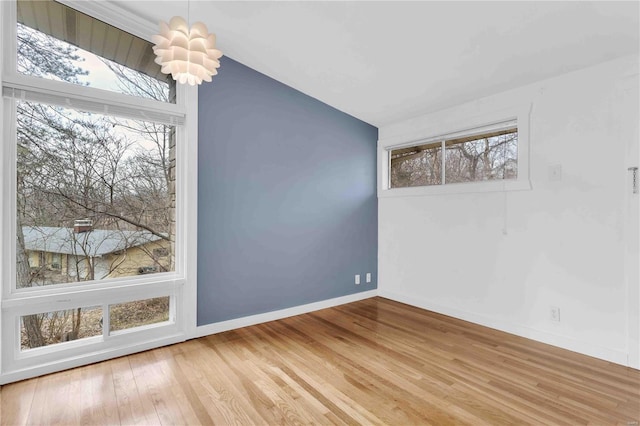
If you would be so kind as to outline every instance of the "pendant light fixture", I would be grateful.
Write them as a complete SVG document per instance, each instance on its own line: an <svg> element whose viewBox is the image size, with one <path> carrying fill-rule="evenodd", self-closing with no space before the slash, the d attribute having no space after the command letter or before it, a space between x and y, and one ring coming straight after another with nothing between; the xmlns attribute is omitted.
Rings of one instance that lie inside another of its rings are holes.
<svg viewBox="0 0 640 426"><path fill-rule="evenodd" d="M161 71L166 74L171 74L174 80L181 84L198 85L205 81L210 82L220 66L219 58L223 55L221 51L215 48L215 34L209 34L206 25L201 22L196 22L190 29L187 21L181 17L175 15L168 23L160 21L160 34L152 35L152 40L155 44L152 49L156 55L155 62L161 66Z"/></svg>

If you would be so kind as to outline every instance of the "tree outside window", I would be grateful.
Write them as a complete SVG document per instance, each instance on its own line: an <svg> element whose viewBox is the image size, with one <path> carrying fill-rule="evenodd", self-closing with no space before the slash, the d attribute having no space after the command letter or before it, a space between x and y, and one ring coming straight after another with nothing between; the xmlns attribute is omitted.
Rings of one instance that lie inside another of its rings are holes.
<svg viewBox="0 0 640 426"><path fill-rule="evenodd" d="M17 205L16 289L139 275L174 271L175 213L175 126L148 121L131 120L107 114L88 113L72 108L20 100L16 105L17 179L16 183ZM156 78L113 61L93 55L72 44L17 22L17 73L91 87L106 72L110 72L113 89L129 95L168 102L176 95L171 81ZM22 316L22 349L28 349L96 335L96 317L102 315L101 310L94 307ZM149 319L136 316L135 324L147 324L168 318L169 298L154 299ZM119 329L127 329L127 316L119 313ZM139 303L134 309L145 312L145 305Z"/></svg>

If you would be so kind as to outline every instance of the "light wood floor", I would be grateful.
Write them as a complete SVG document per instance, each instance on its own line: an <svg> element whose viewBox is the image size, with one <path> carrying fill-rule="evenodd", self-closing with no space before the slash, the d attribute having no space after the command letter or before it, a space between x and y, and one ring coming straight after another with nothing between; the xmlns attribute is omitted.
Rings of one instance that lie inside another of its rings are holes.
<svg viewBox="0 0 640 426"><path fill-rule="evenodd" d="M284 424L386 424L390 425L429 424L561 424L632 425L640 419L640 371L598 360L380 298L372 299L204 338L1 387L1 424L220 424L261 425Z"/></svg>

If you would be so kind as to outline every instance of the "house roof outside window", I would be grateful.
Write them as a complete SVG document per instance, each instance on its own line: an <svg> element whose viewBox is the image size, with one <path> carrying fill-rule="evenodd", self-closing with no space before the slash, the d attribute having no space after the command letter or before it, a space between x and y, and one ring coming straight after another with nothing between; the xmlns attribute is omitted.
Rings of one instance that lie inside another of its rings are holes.
<svg viewBox="0 0 640 426"><path fill-rule="evenodd" d="M26 250L76 255L85 255L93 257L97 257L160 240L161 238L147 231L104 230L96 229L84 232L76 233L73 228L22 226Z"/></svg>

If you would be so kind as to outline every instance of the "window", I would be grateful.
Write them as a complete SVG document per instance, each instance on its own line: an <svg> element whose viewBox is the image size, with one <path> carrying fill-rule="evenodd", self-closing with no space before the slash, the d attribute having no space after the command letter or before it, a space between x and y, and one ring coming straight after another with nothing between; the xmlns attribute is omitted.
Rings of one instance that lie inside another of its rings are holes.
<svg viewBox="0 0 640 426"><path fill-rule="evenodd" d="M61 267L62 257L60 253L52 253L51 260L51 268L57 270L61 270Z"/></svg>
<svg viewBox="0 0 640 426"><path fill-rule="evenodd" d="M19 0L17 4L17 47L16 68L18 73L58 81L62 81L167 102L176 100L172 96L174 83L167 75L162 74L149 47L149 42L55 1L33 1ZM56 59L53 55L60 55Z"/></svg>
<svg viewBox="0 0 640 426"><path fill-rule="evenodd" d="M492 180L517 179L518 167L518 131L514 122L498 124L493 130L484 129L480 131L441 137L439 141L402 148L390 150L390 188L397 188Z"/></svg>
<svg viewBox="0 0 640 426"><path fill-rule="evenodd" d="M179 87L155 65L151 43L140 36L150 37L157 27L129 15L115 4L103 5L91 2L75 2L72 8L54 0L34 1L1 1L3 57L2 74L3 193L2 206L2 314L1 327L3 369L0 384L8 373L19 379L56 370L56 364L79 365L122 353L125 348L153 347L184 340L185 332L196 325L192 305L195 299L195 244L186 240L196 229L187 225L194 217L196 177L184 172L196 163L194 144L198 141L185 136L198 125L192 117L186 126L186 116L194 117L197 95L196 88Z"/></svg>
<svg viewBox="0 0 640 426"><path fill-rule="evenodd" d="M46 346L102 335L102 308L94 306L26 315L21 317L20 344L21 351L25 351Z"/></svg>
<svg viewBox="0 0 640 426"><path fill-rule="evenodd" d="M23 251L16 254L17 265L32 252L42 252L47 265L46 257L66 255L69 261L64 275L47 273L36 277L18 276L17 289L136 275L137 268L153 261L159 245L164 244L165 260L157 271L167 272L175 270L168 258L172 242L171 227L175 209L171 202L175 185L171 177L171 156L174 126L93 113L41 103L17 101L16 128L18 183L16 197L19 240Z"/></svg>
<svg viewBox="0 0 640 426"><path fill-rule="evenodd" d="M153 250L153 254L154 258L158 258L165 257L169 256L169 250L166 248L157 248Z"/></svg>
<svg viewBox="0 0 640 426"><path fill-rule="evenodd" d="M136 275L137 270L154 259L152 247L165 240L167 252L171 247L171 229L176 185L170 157L175 149L175 127L166 123L130 119L125 117L84 111L79 108L59 106L61 99L47 97L44 101L16 101L17 204L18 239L16 289ZM16 73L44 79L115 91L128 95L168 102L175 85L153 62L150 43L54 1L17 1ZM29 268L46 265L46 259L64 254L68 260L65 275L45 273L34 275L20 274L20 266L31 252L39 252L44 259ZM145 273L173 271L174 266L166 262L159 268L147 268ZM54 24L54 19L64 17L64 23ZM82 31L90 32L92 37L83 36ZM33 92L32 96L39 99L39 93Z"/></svg>
<svg viewBox="0 0 640 426"><path fill-rule="evenodd" d="M448 110L447 114L439 113L397 124L381 131L381 138L378 142L378 197L414 196L482 192L524 190L531 189L529 178L529 119L531 104L518 106L508 106L469 117L467 106Z"/></svg>
<svg viewBox="0 0 640 426"><path fill-rule="evenodd" d="M138 274L148 274L158 272L157 267L153 266L143 266L138 268Z"/></svg>
<svg viewBox="0 0 640 426"><path fill-rule="evenodd" d="M139 300L126 303L114 304L109 306L110 314L110 332L125 330L169 321L170 317L170 297L160 297L151 299Z"/></svg>

